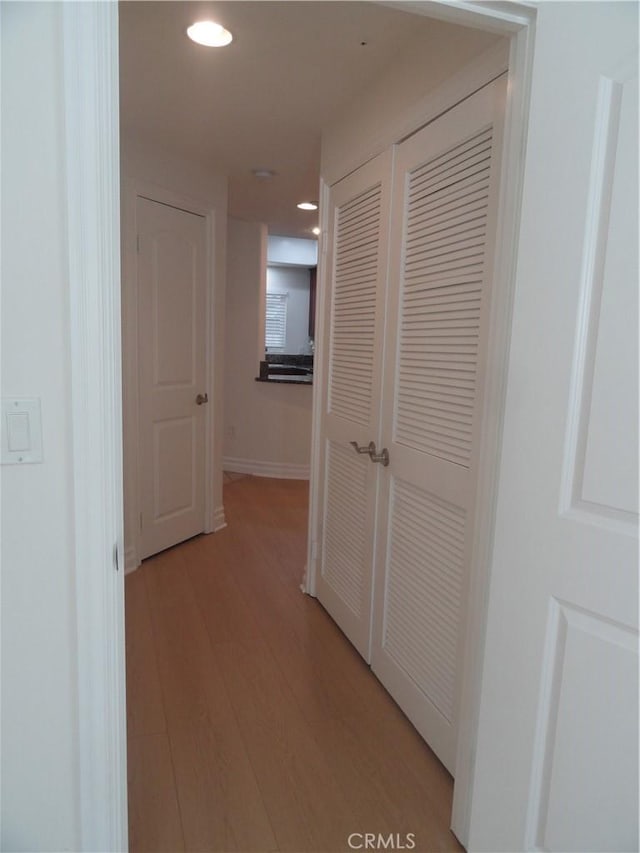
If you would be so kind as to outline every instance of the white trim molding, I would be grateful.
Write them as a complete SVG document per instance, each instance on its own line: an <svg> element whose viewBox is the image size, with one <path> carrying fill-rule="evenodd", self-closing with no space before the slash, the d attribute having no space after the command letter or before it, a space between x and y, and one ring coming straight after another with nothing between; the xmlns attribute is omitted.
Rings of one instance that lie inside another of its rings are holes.
<svg viewBox="0 0 640 853"><path fill-rule="evenodd" d="M452 829L464 846L468 845L485 642L488 598L504 415L521 210L535 30L535 11L521 6L520 10L525 20L511 37L508 88L504 127L492 298L490 312L487 359L487 372L482 419L482 443L476 493L484 498L477 501L473 540L464 653L452 822Z"/></svg>
<svg viewBox="0 0 640 853"><path fill-rule="evenodd" d="M309 480L311 466L298 464L263 461L243 458L225 457L223 461L223 470L263 477L281 479Z"/></svg>
<svg viewBox="0 0 640 853"><path fill-rule="evenodd" d="M129 547L130 548L125 548L125 574L129 574L137 569L142 563L137 559L134 549Z"/></svg>
<svg viewBox="0 0 640 853"><path fill-rule="evenodd" d="M320 195L319 216L321 232L318 239L318 255L316 301L316 320L313 397L312 402L312 425L308 529L307 544L307 557L302 584L303 591L313 597L317 597L318 555L318 543L321 532L322 497L320 487L322 476L323 443L322 439L323 397L320 391L326 381L328 354L324 354L325 320L327 309L327 294L329 286L330 276L326 261L328 242L330 186L321 175L320 180Z"/></svg>
<svg viewBox="0 0 640 853"><path fill-rule="evenodd" d="M217 532L225 528L227 525L224 506L220 505L221 506L216 507L214 511L213 520L212 524L213 528L212 532Z"/></svg>
<svg viewBox="0 0 640 853"><path fill-rule="evenodd" d="M529 25L536 4L529 2L512 2L506 3L501 0L408 0L380 0L380 5L388 6L417 14L421 14L442 21L494 33L498 35L507 36L517 32Z"/></svg>
<svg viewBox="0 0 640 853"><path fill-rule="evenodd" d="M76 590L81 850L88 851L126 851L127 846L126 729L125 700L121 388L118 91L118 8L116 3L63 3L65 140L69 263L71 376L73 440Z"/></svg>

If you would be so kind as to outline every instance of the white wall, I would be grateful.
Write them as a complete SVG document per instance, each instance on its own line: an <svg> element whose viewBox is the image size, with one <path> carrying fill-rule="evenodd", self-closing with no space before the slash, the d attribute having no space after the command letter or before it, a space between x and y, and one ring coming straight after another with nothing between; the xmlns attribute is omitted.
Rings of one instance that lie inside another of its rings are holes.
<svg viewBox="0 0 640 853"><path fill-rule="evenodd" d="M135 288L135 189L141 182L151 184L201 203L207 208L215 211L215 242L211 261L214 267L214 299L213 358L214 384L218 391L213 401L214 457L214 475L213 504L217 519L222 519L223 386L224 324L224 300L226 269L226 241L227 181L226 177L166 153L147 143L125 137L121 141L121 178L122 192L123 306L124 464L125 542L127 569L138 564L133 546L137 529L139 508L136 496L135 468L137 459L133 442L137 428L137 400L132 376L136 376L134 323L136 295Z"/></svg>
<svg viewBox="0 0 640 853"><path fill-rule="evenodd" d="M282 476L307 477L310 454L312 386L256 383L264 338L261 326L264 317L263 298L266 288L266 258L267 240L266 225L230 219L228 224L225 352L224 458L227 469Z"/></svg>
<svg viewBox="0 0 640 853"><path fill-rule="evenodd" d="M121 174L123 178L135 178L154 183L164 188L183 193L200 200L213 202L220 207L222 213L226 212L227 190L227 180L225 176L163 151L151 143L124 136L121 139Z"/></svg>
<svg viewBox="0 0 640 853"><path fill-rule="evenodd" d="M421 35L408 45L389 67L381 70L378 80L371 84L337 116L332 124L322 132L321 174L330 183L364 162L401 138L393 136L393 132L404 125L405 117L413 112L416 106L462 68L492 48L508 57L508 43L492 34L439 22L438 37L430 40ZM442 38L442 27L447 29L447 38Z"/></svg>
<svg viewBox="0 0 640 853"><path fill-rule="evenodd" d="M268 264L281 265L294 264L309 267L317 266L318 246L317 240L276 236L268 236L267 260Z"/></svg>
<svg viewBox="0 0 640 853"><path fill-rule="evenodd" d="M9 851L59 851L76 849L79 842L78 733L76 682L76 657L70 394L70 366L63 139L61 3L3 3L1 7L2 87L2 396L33 396L42 399L44 463L2 467L2 610L1 847Z"/></svg>
<svg viewBox="0 0 640 853"><path fill-rule="evenodd" d="M268 293L288 293L287 307L286 342L283 352L291 354L308 354L309 326L310 274L308 269L296 267L269 267L267 269L266 288Z"/></svg>

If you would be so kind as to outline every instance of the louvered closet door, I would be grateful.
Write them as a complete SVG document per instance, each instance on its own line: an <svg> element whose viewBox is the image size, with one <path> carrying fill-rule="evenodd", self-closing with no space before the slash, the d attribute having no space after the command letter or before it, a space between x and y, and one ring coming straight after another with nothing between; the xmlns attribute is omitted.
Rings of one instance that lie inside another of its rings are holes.
<svg viewBox="0 0 640 853"><path fill-rule="evenodd" d="M389 153L375 159L331 188L327 268L330 272L324 322L323 352L328 354L328 375L323 394L322 474L323 528L321 532L317 592L318 598L366 660L370 658L371 600L373 565L373 538L377 471L367 455L356 454L350 441L366 446L371 440L378 441L380 429L380 391L382 360L381 342L387 261L391 157Z"/></svg>
<svg viewBox="0 0 640 853"><path fill-rule="evenodd" d="M383 409L383 434L392 461L381 477L377 543L376 594L372 656L372 668L447 768L454 770L462 633L475 497L475 488L496 201L498 120L506 92L499 80L461 104L396 148Z"/></svg>

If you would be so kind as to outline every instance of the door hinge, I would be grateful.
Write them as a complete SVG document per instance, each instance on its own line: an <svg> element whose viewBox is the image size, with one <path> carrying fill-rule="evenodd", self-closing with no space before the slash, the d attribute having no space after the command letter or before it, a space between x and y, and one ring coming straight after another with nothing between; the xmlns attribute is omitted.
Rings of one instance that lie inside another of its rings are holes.
<svg viewBox="0 0 640 853"><path fill-rule="evenodd" d="M140 237L138 233L136 236L136 250L138 254L140 251Z"/></svg>
<svg viewBox="0 0 640 853"><path fill-rule="evenodd" d="M143 516L142 511L139 515L139 528L141 532L143 528Z"/></svg>
<svg viewBox="0 0 640 853"><path fill-rule="evenodd" d="M114 546L114 564L116 572L120 571L119 570L119 552L117 542Z"/></svg>

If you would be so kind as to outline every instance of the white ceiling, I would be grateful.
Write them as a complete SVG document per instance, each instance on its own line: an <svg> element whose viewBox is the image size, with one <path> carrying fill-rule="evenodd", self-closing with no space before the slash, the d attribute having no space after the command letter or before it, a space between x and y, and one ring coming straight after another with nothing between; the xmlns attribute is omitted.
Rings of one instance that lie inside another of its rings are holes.
<svg viewBox="0 0 640 853"><path fill-rule="evenodd" d="M435 40L446 38L451 26L368 2L280 2L235 0L228 2L128 2L120 3L121 126L124 133L151 142L167 152L190 158L229 178L229 215L267 223L270 233L292 236L309 236L318 214L296 210L297 201L317 198L321 131L369 84L383 73L408 44L416 39ZM193 44L184 34L188 25L202 19L214 19L232 31L235 41L228 47L213 50ZM279 174L271 180L255 178L250 171L257 167L273 169Z"/></svg>

